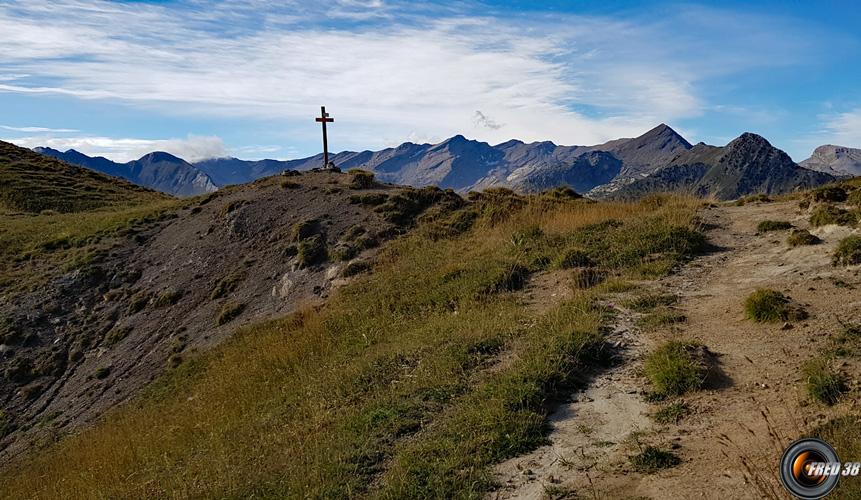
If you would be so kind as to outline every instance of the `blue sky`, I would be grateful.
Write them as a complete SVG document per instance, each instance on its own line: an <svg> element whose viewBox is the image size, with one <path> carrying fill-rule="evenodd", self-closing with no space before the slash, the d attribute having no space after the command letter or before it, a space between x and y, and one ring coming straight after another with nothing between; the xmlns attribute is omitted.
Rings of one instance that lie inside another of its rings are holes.
<svg viewBox="0 0 861 500"><path fill-rule="evenodd" d="M559 144L595 144L614 138L635 136L664 121L692 141L722 145L745 131L760 133L800 162L818 145L830 143L861 148L861 10L849 2L530 2L464 1L421 4L388 0L340 0L305 2L247 0L215 2L205 0L112 2L88 0L30 1L0 0L0 139L30 147L45 145L126 161L152 150L165 150L192 160L215 156L293 158L314 154L320 150L319 128L312 119L324 103L336 121L330 128L330 149L378 149L407 141L436 142L458 133L495 144L510 139L551 140Z"/></svg>

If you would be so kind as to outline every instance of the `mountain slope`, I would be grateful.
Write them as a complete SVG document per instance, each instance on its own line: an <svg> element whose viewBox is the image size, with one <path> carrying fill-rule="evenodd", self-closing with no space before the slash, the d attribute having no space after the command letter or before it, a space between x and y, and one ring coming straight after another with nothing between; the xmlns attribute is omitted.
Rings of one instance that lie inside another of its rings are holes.
<svg viewBox="0 0 861 500"><path fill-rule="evenodd" d="M650 175L624 186L611 195L618 198L635 198L652 192L679 191L699 196L713 196L719 199L733 199L754 193L778 194L826 183L836 180L833 176L803 168L794 163L787 154L773 146L762 137L751 133L745 133L722 148L700 144L679 154L667 166L660 168Z"/></svg>
<svg viewBox="0 0 861 500"><path fill-rule="evenodd" d="M127 206L167 198L146 188L134 185L124 180L107 176L86 168L80 168L14 145L0 141L0 204L7 209L35 212L50 210L61 212L75 212L105 207Z"/></svg>
<svg viewBox="0 0 861 500"><path fill-rule="evenodd" d="M103 157L90 157L74 150L63 152L49 148L40 147L33 150L38 153L65 161L70 164L84 167L116 177L120 177L136 184L176 196L186 197L217 191L217 185L203 172L186 161L167 153L159 152L150 153L140 159L126 163L117 163Z"/></svg>
<svg viewBox="0 0 861 500"><path fill-rule="evenodd" d="M832 145L825 145L816 148L811 157L801 162L800 165L805 168L827 173L836 176L861 176L861 149L852 148Z"/></svg>

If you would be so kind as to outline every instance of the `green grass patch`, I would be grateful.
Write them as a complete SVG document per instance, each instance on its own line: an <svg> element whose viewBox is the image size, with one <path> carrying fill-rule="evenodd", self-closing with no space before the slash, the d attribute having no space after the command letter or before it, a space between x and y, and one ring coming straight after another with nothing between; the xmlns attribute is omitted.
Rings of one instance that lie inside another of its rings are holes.
<svg viewBox="0 0 861 500"><path fill-rule="evenodd" d="M791 223L784 221L765 220L761 222L757 225L757 233L764 233L774 231L778 231L791 229L793 227Z"/></svg>
<svg viewBox="0 0 861 500"><path fill-rule="evenodd" d="M168 307L174 305L183 297L184 293L182 290L170 289L162 292L153 299L153 307L160 308L164 307Z"/></svg>
<svg viewBox="0 0 861 500"><path fill-rule="evenodd" d="M637 320L637 325L645 329L654 329L666 326L674 325L683 323L687 321L687 317L682 312L670 307L661 306Z"/></svg>
<svg viewBox="0 0 861 500"><path fill-rule="evenodd" d="M663 450L653 446L648 446L640 453L631 457L630 462L636 472L647 474L652 474L664 469L673 467L681 463L680 458L670 451Z"/></svg>
<svg viewBox="0 0 861 500"><path fill-rule="evenodd" d="M678 296L672 294L654 293L646 293L648 294L641 295L629 300L625 301L623 305L638 312L643 312L652 310L658 307L666 307L671 306L678 302Z"/></svg>
<svg viewBox="0 0 861 500"><path fill-rule="evenodd" d="M747 318L757 322L770 322L793 321L801 320L807 317L806 312L799 306L792 303L789 297L778 291L767 289L758 289L750 294L744 303L744 311Z"/></svg>
<svg viewBox="0 0 861 500"><path fill-rule="evenodd" d="M808 394L814 399L826 405L832 405L838 402L842 396L848 389L844 376L832 368L829 358L823 357L817 357L807 362L804 366L802 371L805 381L805 387Z"/></svg>
<svg viewBox="0 0 861 500"><path fill-rule="evenodd" d="M844 266L861 264L861 236L851 235L841 240L838 244L832 257L832 262L835 266L840 265Z"/></svg>
<svg viewBox="0 0 861 500"><path fill-rule="evenodd" d="M661 397L678 396L687 392L700 389L704 384L708 370L703 360L698 354L702 348L699 344L679 341L672 341L663 345L648 355L644 364L644 371L652 385L654 394Z"/></svg>
<svg viewBox="0 0 861 500"><path fill-rule="evenodd" d="M209 300L215 300L225 296L230 293L236 290L244 278L245 276L244 272L240 270L236 270L223 278L217 282L210 293Z"/></svg>
<svg viewBox="0 0 861 500"><path fill-rule="evenodd" d="M690 407L685 401L680 401L665 405L652 416L657 423L666 425L669 424L677 424L685 416L690 413Z"/></svg>

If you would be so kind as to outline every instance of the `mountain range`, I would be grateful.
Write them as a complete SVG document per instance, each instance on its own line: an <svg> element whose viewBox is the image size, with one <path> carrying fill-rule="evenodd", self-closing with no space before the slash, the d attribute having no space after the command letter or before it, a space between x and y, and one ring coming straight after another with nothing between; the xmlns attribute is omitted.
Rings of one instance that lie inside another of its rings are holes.
<svg viewBox="0 0 861 500"><path fill-rule="evenodd" d="M638 137L618 139L594 146L560 146L548 141L527 143L515 139L494 145L457 135L437 144L406 143L378 151L342 152L331 155L331 159L341 169L360 168L374 172L379 180L396 184L419 186L434 185L462 192L500 186L528 193L564 185L595 198L633 198L650 192L674 190L729 199L754 193L776 194L829 182L837 177L861 175L861 150L834 146L818 147L813 156L799 165L761 136L747 132L723 147L701 144L693 145L667 125L662 124ZM248 161L235 158L215 158L192 163L164 152L151 153L138 160L122 164L100 157L93 158L72 150L62 152L48 148L36 148L37 152L178 196L187 196L210 192L227 185L245 183L286 170L308 170L322 165L322 154L289 161L271 160Z"/></svg>

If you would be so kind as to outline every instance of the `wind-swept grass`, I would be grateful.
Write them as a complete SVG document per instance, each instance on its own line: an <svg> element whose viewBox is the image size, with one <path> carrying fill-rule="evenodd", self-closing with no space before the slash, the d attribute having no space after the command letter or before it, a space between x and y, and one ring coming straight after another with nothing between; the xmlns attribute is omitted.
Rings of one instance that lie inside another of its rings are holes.
<svg viewBox="0 0 861 500"><path fill-rule="evenodd" d="M514 270L525 283L548 262L558 262L563 251L577 246L613 277L612 283L666 271L701 247L704 240L692 224L696 201L669 197L647 203L587 203L573 199L523 198L502 192L483 196L464 209L479 215L468 230L432 239L421 230L394 241L379 254L372 273L359 276L320 309L303 309L287 317L245 328L219 348L169 373L136 401L109 413L104 421L7 470L0 480L0 489L11 497L51 498L256 497L343 497L427 498L480 497L493 486L489 465L533 448L544 441L549 403L576 385L590 364L603 361L601 328L609 313L596 304L604 285L574 292L572 298L540 312L522 305L508 279ZM513 237L527 227L539 227L523 240Z"/></svg>

